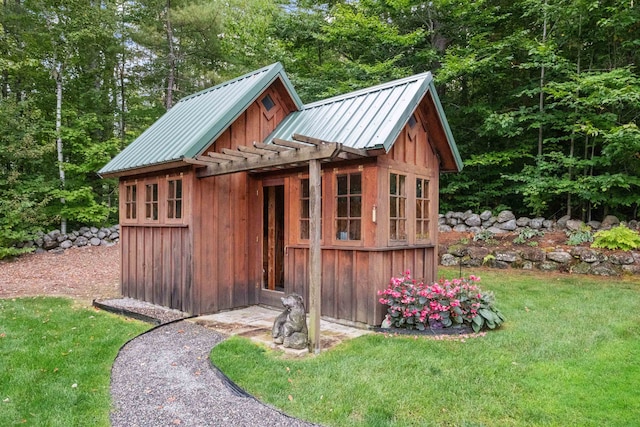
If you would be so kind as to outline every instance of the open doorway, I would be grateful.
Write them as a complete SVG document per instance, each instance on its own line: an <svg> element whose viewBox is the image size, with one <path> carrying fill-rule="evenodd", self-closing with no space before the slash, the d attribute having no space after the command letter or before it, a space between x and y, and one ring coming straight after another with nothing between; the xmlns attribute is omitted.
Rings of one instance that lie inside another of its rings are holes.
<svg viewBox="0 0 640 427"><path fill-rule="evenodd" d="M285 226L284 203L284 185L265 185L263 189L264 198L263 207L263 289L284 292L284 232Z"/></svg>

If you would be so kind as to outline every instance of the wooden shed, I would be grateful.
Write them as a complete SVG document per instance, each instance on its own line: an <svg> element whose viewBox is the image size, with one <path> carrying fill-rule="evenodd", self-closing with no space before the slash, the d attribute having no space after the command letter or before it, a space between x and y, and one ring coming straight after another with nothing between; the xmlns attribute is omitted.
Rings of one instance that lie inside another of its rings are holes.
<svg viewBox="0 0 640 427"><path fill-rule="evenodd" d="M384 288L391 277L410 268L414 277L429 281L436 280L439 172L458 172L463 166L429 72L306 105L302 103L279 62L183 99L98 172L105 177L119 177L121 242L121 294L194 314L204 314L256 304L281 307L280 296L296 291L308 301L320 296L322 316L350 324L379 325L387 309L378 303L377 290Z"/></svg>

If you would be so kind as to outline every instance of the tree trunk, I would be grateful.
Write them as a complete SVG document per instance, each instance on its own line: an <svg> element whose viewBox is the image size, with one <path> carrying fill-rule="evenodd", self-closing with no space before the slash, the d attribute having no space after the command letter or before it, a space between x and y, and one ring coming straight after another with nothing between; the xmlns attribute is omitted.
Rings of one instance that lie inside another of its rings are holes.
<svg viewBox="0 0 640 427"><path fill-rule="evenodd" d="M59 171L59 175L61 183L61 188L65 189L65 173L63 165L64 160L63 151L63 143L61 135L61 120L62 98L63 85L62 76L64 65L60 63L58 71L54 69L54 78L56 82L56 136L57 154ZM61 233L66 235L66 230L67 222L65 217L61 215ZM64 197L62 197L60 202L64 205L66 202Z"/></svg>
<svg viewBox="0 0 640 427"><path fill-rule="evenodd" d="M167 111L173 106L173 90L175 82L175 48L173 42L173 32L171 22L170 10L171 6L171 1L167 0L166 7L166 17L165 26L169 52L167 60L169 69L168 72L165 107Z"/></svg>
<svg viewBox="0 0 640 427"><path fill-rule="evenodd" d="M544 91L543 93L545 82L545 68L544 61L541 67L540 78L539 110L540 116L540 121L538 137L538 156L541 157L543 152L543 131L542 116L544 112ZM544 7L544 16L543 27L542 44L546 43L547 35L547 1L545 0Z"/></svg>

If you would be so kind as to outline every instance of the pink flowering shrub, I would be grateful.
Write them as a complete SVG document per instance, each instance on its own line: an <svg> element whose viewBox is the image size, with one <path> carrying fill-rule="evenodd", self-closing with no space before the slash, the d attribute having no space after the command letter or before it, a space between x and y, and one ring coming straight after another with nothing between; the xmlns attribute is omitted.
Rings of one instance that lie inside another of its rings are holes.
<svg viewBox="0 0 640 427"><path fill-rule="evenodd" d="M386 319L392 327L423 330L430 328L446 328L458 325L470 325L476 333L486 327L493 329L501 325L504 321L504 317L494 305L495 298L492 292L483 292L477 285L481 278L472 275L467 278L447 280L442 279L438 282L428 285L411 279L410 272L406 271L402 276L392 278L387 288L378 292L380 303L388 306L388 313Z"/></svg>

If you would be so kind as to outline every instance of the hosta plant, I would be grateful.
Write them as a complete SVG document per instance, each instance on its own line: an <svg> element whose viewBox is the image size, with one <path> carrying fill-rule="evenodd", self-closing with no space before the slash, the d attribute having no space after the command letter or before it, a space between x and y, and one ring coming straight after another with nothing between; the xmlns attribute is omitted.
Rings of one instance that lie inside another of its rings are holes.
<svg viewBox="0 0 640 427"><path fill-rule="evenodd" d="M406 271L402 276L392 278L387 288L378 292L380 303L389 306L386 321L391 327L422 330L430 328L446 328L464 325L471 326L476 333L484 328L493 329L500 326L504 321L504 317L494 304L495 298L492 292L483 291L478 287L479 277L472 275L467 278L463 278L448 280L443 279L430 285L411 279L410 272Z"/></svg>
<svg viewBox="0 0 640 427"><path fill-rule="evenodd" d="M640 234L637 232L623 225L619 225L608 230L602 230L597 232L594 236L594 240L591 246L595 248L602 248L614 250L620 249L625 251L634 250L640 248Z"/></svg>

